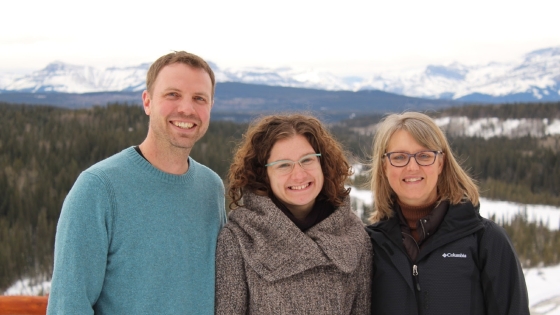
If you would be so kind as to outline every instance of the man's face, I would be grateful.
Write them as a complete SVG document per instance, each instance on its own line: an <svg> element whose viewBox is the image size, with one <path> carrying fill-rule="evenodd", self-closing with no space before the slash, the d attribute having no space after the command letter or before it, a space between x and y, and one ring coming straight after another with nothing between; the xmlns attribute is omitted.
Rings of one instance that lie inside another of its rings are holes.
<svg viewBox="0 0 560 315"><path fill-rule="evenodd" d="M177 148L186 149L190 152L195 143L205 134L208 128L210 117L210 112L213 104L212 93L212 84L209 74L200 68L195 68L182 63L175 63L166 66L160 71L153 85L153 89L151 93L144 91L143 96L143 103L146 114L150 116L149 123L151 132L158 147L172 149Z"/></svg>

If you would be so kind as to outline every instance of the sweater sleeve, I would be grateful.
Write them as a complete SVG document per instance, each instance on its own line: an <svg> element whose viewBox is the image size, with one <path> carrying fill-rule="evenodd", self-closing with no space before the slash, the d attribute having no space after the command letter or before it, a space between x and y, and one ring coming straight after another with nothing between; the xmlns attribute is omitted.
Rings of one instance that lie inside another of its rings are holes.
<svg viewBox="0 0 560 315"><path fill-rule="evenodd" d="M107 215L111 206L111 194L100 178L90 173L84 172L79 177L64 201L57 227L55 242L54 267L47 314L94 314L93 307L98 298L102 288L106 269L109 239Z"/></svg>
<svg viewBox="0 0 560 315"><path fill-rule="evenodd" d="M371 297L372 285L371 287L373 264L373 252L371 243L368 236L364 236L364 245L366 248L361 258L359 267L355 274L357 286L357 292L352 309L351 314L360 315L369 315L371 312Z"/></svg>
<svg viewBox="0 0 560 315"><path fill-rule="evenodd" d="M227 226L222 229L218 238L216 258L216 315L246 314L248 306L248 288L243 259L239 245L232 231Z"/></svg>
<svg viewBox="0 0 560 315"><path fill-rule="evenodd" d="M491 221L485 221L485 231L480 241L479 250L481 265L481 280L485 301L486 313L500 315L513 314L517 315L524 314L529 315L528 296L526 285L522 268L520 264L514 248L504 229L497 225Z"/></svg>

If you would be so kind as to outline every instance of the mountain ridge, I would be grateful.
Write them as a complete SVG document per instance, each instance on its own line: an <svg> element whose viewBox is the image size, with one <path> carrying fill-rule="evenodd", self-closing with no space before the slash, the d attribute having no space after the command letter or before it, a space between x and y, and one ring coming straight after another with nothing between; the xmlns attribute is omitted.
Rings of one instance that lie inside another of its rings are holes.
<svg viewBox="0 0 560 315"><path fill-rule="evenodd" d="M518 61L505 63L493 62L483 65L466 65L456 62L446 65L428 65L423 68L377 74L373 74L367 77L342 77L326 72L288 68L249 67L236 69L230 68L221 68L213 62L209 62L215 73L217 82L234 82L261 85L316 89L331 91L347 91L378 90L410 97L480 103L554 101L560 100L560 47L549 47L530 52L520 57ZM131 92L144 90L145 85L145 76L151 63L143 63L137 66L99 68L68 64L61 61L55 61L44 68L26 75L0 74L0 92L57 93Z"/></svg>
<svg viewBox="0 0 560 315"><path fill-rule="evenodd" d="M247 121L257 116L268 113L296 111L306 111L322 117L326 120L333 121L344 119L358 115L376 113L395 112L407 110L436 110L462 104L449 100L434 100L410 97L377 90L349 91L331 91L316 89L260 85L235 82L223 82L216 85L215 104L212 110L212 118L220 120ZM101 106L111 103L124 103L132 105L140 105L142 101L140 91L126 91L122 92L65 93L49 92L8 92L0 93L0 102L15 104L25 104L48 105L67 108L85 108L97 105Z"/></svg>

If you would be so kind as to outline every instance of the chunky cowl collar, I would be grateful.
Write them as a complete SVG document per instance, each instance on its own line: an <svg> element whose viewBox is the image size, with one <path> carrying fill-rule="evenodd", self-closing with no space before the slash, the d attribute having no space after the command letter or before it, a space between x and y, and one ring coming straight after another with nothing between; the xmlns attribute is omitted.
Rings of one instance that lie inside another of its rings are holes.
<svg viewBox="0 0 560 315"><path fill-rule="evenodd" d="M365 232L362 222L351 210L349 197L328 217L316 225L303 232L288 218L275 205L268 197L248 193L243 196L244 206L230 212L228 225L231 230L238 240L244 260L262 277L268 281L274 281L289 277L315 267L333 265L345 273L351 273L357 268L360 258L364 254L366 249L362 246Z"/></svg>

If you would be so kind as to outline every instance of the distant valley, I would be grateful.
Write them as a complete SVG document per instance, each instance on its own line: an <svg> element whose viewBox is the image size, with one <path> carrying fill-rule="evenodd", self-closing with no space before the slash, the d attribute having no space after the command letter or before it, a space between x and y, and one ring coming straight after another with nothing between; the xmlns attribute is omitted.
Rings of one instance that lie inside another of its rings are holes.
<svg viewBox="0 0 560 315"><path fill-rule="evenodd" d="M269 113L293 111L306 111L316 115L327 121L337 121L358 116L408 110L436 110L453 106L460 105L461 103L448 100L434 100L409 97L381 91L336 91L250 84L231 82L217 83L215 99L215 105L212 112L213 118L218 120L245 121L262 114ZM15 104L37 104L76 109L111 103L141 104L141 91L126 91L122 92L72 93L38 92L8 92L0 93L0 101Z"/></svg>

